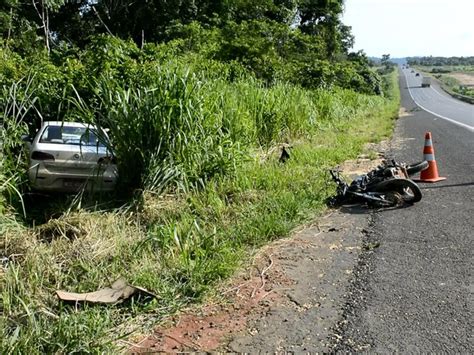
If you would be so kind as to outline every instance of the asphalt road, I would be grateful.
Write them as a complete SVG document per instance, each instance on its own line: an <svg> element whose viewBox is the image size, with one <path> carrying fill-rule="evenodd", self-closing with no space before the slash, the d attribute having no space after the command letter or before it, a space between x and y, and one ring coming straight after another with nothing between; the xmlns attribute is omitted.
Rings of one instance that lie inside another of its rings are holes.
<svg viewBox="0 0 474 355"><path fill-rule="evenodd" d="M350 351L367 350L378 352L447 352L474 353L473 325L474 315L473 241L474 237L474 126L473 106L459 102L438 92L435 88L417 88L418 78L406 71L401 76L400 83L403 105L409 114L398 121L393 144L390 154L399 161L413 162L421 160L425 131L431 131L433 135L435 154L440 175L447 177L445 181L434 184L422 184L423 200L411 207L374 213L371 219L371 226L365 240L366 245L379 247L369 249L361 255L347 295L343 318L339 323L333 349ZM429 113L417 106L413 99L425 108L437 114Z"/></svg>
<svg viewBox="0 0 474 355"><path fill-rule="evenodd" d="M400 70L406 82L402 84L401 88L406 88L412 100L420 107L426 111L431 113L436 119L440 118L451 122L469 130L474 132L474 105L454 99L442 90L434 81L430 87L421 88L422 75L418 76L409 69Z"/></svg>

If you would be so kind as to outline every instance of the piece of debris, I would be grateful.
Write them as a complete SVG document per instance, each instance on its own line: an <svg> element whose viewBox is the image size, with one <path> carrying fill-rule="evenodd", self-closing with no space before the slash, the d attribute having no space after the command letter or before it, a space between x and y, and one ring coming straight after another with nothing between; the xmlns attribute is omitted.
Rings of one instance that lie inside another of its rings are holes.
<svg viewBox="0 0 474 355"><path fill-rule="evenodd" d="M367 250L373 250L379 247L380 247L380 242L376 242L374 243L369 243L364 246L364 249Z"/></svg>
<svg viewBox="0 0 474 355"><path fill-rule="evenodd" d="M290 157L289 153L285 146L284 147L283 145L282 150L279 160L280 163L285 163Z"/></svg>
<svg viewBox="0 0 474 355"><path fill-rule="evenodd" d="M153 298L157 298L156 295L143 288L136 286L128 285L124 278L119 278L108 288L101 289L93 292L83 293L76 293L57 290L56 294L60 300L67 302L72 302L76 303L80 302L84 302L96 304L117 304L122 302L137 294L141 294Z"/></svg>

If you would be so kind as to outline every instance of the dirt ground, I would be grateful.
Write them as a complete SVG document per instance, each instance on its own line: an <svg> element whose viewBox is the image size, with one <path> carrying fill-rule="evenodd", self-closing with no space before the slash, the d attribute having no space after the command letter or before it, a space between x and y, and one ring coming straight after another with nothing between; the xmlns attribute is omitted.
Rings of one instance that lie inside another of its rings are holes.
<svg viewBox="0 0 474 355"><path fill-rule="evenodd" d="M453 77L459 81L461 85L465 85L474 86L474 73L470 73L452 72L454 73L450 73L449 76Z"/></svg>
<svg viewBox="0 0 474 355"><path fill-rule="evenodd" d="M368 223L367 210L348 210L342 211L330 210L325 216L293 233L291 237L272 243L259 251L248 268L229 281L221 290L221 300L191 309L182 313L156 328L154 333L143 339L130 349L130 353L207 351L234 351L238 352L267 351L329 351L329 340L333 337L332 328L341 314L340 304L343 300L345 289L359 254L362 236ZM378 158L372 160L363 155L358 159L344 163L341 167L344 175L351 176L366 172L380 163L382 157L380 153ZM385 150L384 144L370 147Z"/></svg>
<svg viewBox="0 0 474 355"><path fill-rule="evenodd" d="M222 289L222 299L219 303L209 304L185 312L180 315L169 320L168 323L155 329L155 332L132 349L134 353L149 352L211 351L220 348L223 342L228 336L245 328L249 318L261 315L268 311L269 305L280 301L279 290L291 285L291 281L276 267L275 261L279 258L274 254L275 250L269 247L255 258L253 266L245 273L239 275L228 285Z"/></svg>

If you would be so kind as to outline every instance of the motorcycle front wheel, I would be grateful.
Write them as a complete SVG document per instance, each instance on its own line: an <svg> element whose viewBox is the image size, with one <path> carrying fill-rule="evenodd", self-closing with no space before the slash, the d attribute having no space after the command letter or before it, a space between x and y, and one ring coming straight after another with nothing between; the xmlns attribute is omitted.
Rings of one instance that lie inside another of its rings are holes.
<svg viewBox="0 0 474 355"><path fill-rule="evenodd" d="M406 167L407 173L410 177L411 176L424 170L428 168L429 164L426 160L424 161L409 165Z"/></svg>

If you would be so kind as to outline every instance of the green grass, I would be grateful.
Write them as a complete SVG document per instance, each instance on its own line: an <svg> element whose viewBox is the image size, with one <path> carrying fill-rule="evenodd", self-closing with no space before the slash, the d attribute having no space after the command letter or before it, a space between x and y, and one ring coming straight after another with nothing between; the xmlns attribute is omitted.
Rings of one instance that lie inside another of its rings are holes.
<svg viewBox="0 0 474 355"><path fill-rule="evenodd" d="M474 89L465 86L460 84L459 80L453 77L448 74L444 74L436 78L438 78L442 84L443 89L449 93L453 96L465 101L473 103L474 101Z"/></svg>
<svg viewBox="0 0 474 355"><path fill-rule="evenodd" d="M192 303L200 302L239 267L245 267L252 252L270 241L289 235L293 228L321 214L325 208L324 200L335 191L327 175L328 168L355 157L363 150L365 143L377 141L390 135L398 111L399 95L394 72L390 77L390 99L358 94L347 90L307 91L283 84L268 89L257 82L239 81L229 84L217 80L201 85L197 80L163 82L164 91L142 99L137 97L143 93L137 91L129 98L127 92L105 87L102 103L112 110L100 119L115 121L114 134L121 134L120 129L134 123L148 131L130 128L131 138L119 150L127 160L141 159L137 167L148 173L139 183L144 190L137 203L118 210L100 212L82 208L72 209L38 227L27 227L10 207L2 216L9 224L2 226L1 245L2 254L10 258L0 277L1 314L0 319L0 347L2 353L111 352L121 345L119 339L141 331ZM132 284L144 287L157 294L159 298L149 303L133 302L129 304L106 307L82 306L78 307L61 305L53 294L58 289L80 292L91 291L108 285L121 275ZM168 137L159 145L145 137L145 133L159 139L164 129L150 121L150 113L157 103L167 105L166 115L169 129L166 133L181 134L178 138ZM284 140L292 143L291 158L284 164L278 163L278 153L271 154L271 147ZM173 179L165 180L160 162L150 164L161 153ZM126 150L134 142L146 143L147 151L135 152ZM91 108L82 106L80 112L89 115ZM132 116L123 115L123 111L134 107ZM156 150L164 144L172 147L164 151ZM164 95L175 90L174 98Z"/></svg>

